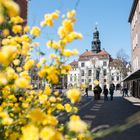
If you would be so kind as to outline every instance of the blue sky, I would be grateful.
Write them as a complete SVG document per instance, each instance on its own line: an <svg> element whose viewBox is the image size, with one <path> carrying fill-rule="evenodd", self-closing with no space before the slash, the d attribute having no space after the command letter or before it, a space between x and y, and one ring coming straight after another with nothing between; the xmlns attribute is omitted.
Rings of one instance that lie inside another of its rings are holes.
<svg viewBox="0 0 140 140"><path fill-rule="evenodd" d="M72 43L68 46L71 49L77 48L80 54L84 52L86 49L91 50L91 42L93 37L93 33L95 26L96 23L98 23L98 29L100 33L101 47L106 49L113 57L115 57L117 52L121 49L124 49L126 53L130 55L131 50L130 49L130 29L128 21L128 18L130 11L132 3L132 0L80 0L77 9L77 21L75 26L75 30L81 32L84 36L83 40L79 40ZM43 17L45 13L49 13L55 11L56 9L61 11L61 14L64 14L69 10L74 8L76 4L77 0L32 0L29 2L28 17L28 24L32 26L35 25L39 25L40 21L43 20ZM45 29L44 28L42 35L35 41L39 41L41 45L40 48L42 51L46 53L46 58L51 51L46 49L45 43L46 43L48 39L56 39L57 41L57 27L58 23L54 28L50 30L49 28Z"/></svg>

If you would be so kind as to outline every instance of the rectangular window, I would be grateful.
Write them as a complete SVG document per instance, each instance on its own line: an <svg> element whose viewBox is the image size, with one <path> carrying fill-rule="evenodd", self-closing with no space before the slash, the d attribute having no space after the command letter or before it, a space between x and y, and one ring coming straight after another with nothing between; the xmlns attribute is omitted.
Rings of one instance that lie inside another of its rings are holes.
<svg viewBox="0 0 140 140"><path fill-rule="evenodd" d="M84 82L84 79L82 79L82 82Z"/></svg>
<svg viewBox="0 0 140 140"><path fill-rule="evenodd" d="M76 82L77 81L77 77L75 73L74 75L74 81Z"/></svg>
<svg viewBox="0 0 140 140"><path fill-rule="evenodd" d="M103 61L103 66L107 66L107 62L105 61Z"/></svg>
<svg viewBox="0 0 140 140"><path fill-rule="evenodd" d="M106 76L107 74L106 69L104 69L103 72L103 76Z"/></svg>
<svg viewBox="0 0 140 140"><path fill-rule="evenodd" d="M119 81L119 76L117 76L117 81Z"/></svg>
<svg viewBox="0 0 140 140"><path fill-rule="evenodd" d="M136 47L138 44L138 36L137 32L135 37L136 41Z"/></svg>
<svg viewBox="0 0 140 140"><path fill-rule="evenodd" d="M82 70L81 75L84 76L84 70Z"/></svg>
<svg viewBox="0 0 140 140"><path fill-rule="evenodd" d="M72 81L72 77L70 77L70 81Z"/></svg>
<svg viewBox="0 0 140 140"><path fill-rule="evenodd" d="M92 74L92 70L89 70L88 72L88 76L91 76Z"/></svg>
<svg viewBox="0 0 140 140"><path fill-rule="evenodd" d="M85 65L85 63L81 63L81 67L84 67Z"/></svg>
<svg viewBox="0 0 140 140"><path fill-rule="evenodd" d="M112 81L114 81L114 77L112 77Z"/></svg>
<svg viewBox="0 0 140 140"><path fill-rule="evenodd" d="M91 80L91 79L88 80L90 84Z"/></svg>

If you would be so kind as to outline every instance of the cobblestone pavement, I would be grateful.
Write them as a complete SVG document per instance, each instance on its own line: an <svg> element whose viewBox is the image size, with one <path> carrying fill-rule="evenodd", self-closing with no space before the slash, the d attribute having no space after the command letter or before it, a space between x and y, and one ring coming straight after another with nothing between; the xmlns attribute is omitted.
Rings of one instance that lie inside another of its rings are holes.
<svg viewBox="0 0 140 140"><path fill-rule="evenodd" d="M127 122L126 121L128 118L136 113L140 112L140 99L138 99L131 97L125 97L123 98L121 94L119 92L115 92L114 95L114 99L113 101L107 100L109 101L104 101L102 96L102 99L97 101L93 100L88 103L85 107L80 110L80 116L88 123L90 127L93 132L99 132L102 130L104 130L112 127L118 125L123 125ZM103 138L96 138L93 140L140 140L140 124L138 124L122 132L115 132ZM90 96L90 97L87 98L93 98L93 95L91 91ZM139 114L138 118L140 121L140 116Z"/></svg>

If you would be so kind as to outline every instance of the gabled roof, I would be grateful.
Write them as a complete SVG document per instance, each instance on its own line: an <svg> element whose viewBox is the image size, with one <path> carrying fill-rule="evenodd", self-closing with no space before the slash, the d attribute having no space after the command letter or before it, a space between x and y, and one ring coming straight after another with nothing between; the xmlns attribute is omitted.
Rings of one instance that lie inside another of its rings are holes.
<svg viewBox="0 0 140 140"><path fill-rule="evenodd" d="M113 67L118 67L118 65L119 65L123 62L121 60L117 59L113 59L111 63L110 61L110 66Z"/></svg>
<svg viewBox="0 0 140 140"><path fill-rule="evenodd" d="M78 61L75 61L75 60L69 64L74 68L78 68Z"/></svg>
<svg viewBox="0 0 140 140"><path fill-rule="evenodd" d="M79 56L79 60L81 60L85 61L90 59L94 57L101 58L109 58L110 57L109 53L104 50L102 50L98 53L94 53L91 51L85 51L84 53Z"/></svg>
<svg viewBox="0 0 140 140"><path fill-rule="evenodd" d="M109 55L109 53L104 50L102 50L97 54L100 55Z"/></svg>
<svg viewBox="0 0 140 140"><path fill-rule="evenodd" d="M85 56L93 56L95 54L91 51L85 51L84 53L80 55L80 57Z"/></svg>

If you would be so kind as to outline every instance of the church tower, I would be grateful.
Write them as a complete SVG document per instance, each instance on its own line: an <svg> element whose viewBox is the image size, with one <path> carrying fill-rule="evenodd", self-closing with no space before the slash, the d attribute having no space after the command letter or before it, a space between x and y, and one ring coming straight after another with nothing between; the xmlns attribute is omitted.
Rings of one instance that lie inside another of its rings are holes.
<svg viewBox="0 0 140 140"><path fill-rule="evenodd" d="M92 47L91 45L92 48L91 49L93 53L99 53L101 50L101 43L99 37L99 30L98 32L97 27L95 27L95 33L94 31L93 36Z"/></svg>

